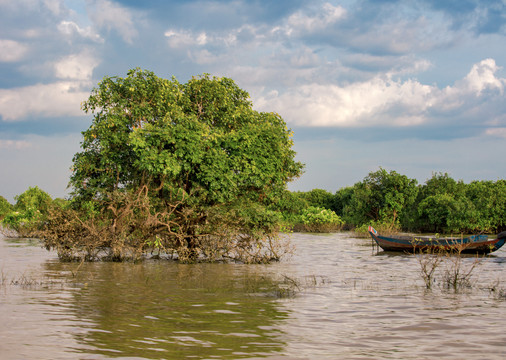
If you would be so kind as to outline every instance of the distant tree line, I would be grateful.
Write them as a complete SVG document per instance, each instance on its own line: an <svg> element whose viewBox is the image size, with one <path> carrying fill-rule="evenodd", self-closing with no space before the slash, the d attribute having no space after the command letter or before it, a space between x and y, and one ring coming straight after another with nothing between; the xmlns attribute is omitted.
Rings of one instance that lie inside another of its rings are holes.
<svg viewBox="0 0 506 360"><path fill-rule="evenodd" d="M371 172L361 181L352 186L343 188L333 193L318 188L307 192L292 192L286 191L281 201L277 204L277 208L283 215L285 221L292 224L301 223L301 216L308 207L318 207L332 211L341 218L346 228L362 230L372 224L379 230L442 233L494 233L506 230L506 180L502 179L495 181L473 181L467 184L460 180L456 181L446 173L435 173L423 184L418 184L417 179L411 179L394 171L389 171L381 168L377 171Z"/></svg>
<svg viewBox="0 0 506 360"><path fill-rule="evenodd" d="M318 232L334 231L342 228L363 231L372 224L379 230L392 232L399 231L441 233L496 233L506 230L506 180L502 179L495 181L473 181L469 183L454 180L446 173L435 173L423 184L398 173L381 168L368 174L363 180L349 187L343 188L334 193L317 188L307 192L293 192L286 190L278 201L272 205L270 211L274 220L278 221L282 230L289 229ZM0 196L0 218L5 231L14 231L19 236L33 236L46 220L50 209L69 207L69 202L59 198L54 200L45 192L37 187L32 187L23 193L15 197L15 204L11 204L4 198Z"/></svg>

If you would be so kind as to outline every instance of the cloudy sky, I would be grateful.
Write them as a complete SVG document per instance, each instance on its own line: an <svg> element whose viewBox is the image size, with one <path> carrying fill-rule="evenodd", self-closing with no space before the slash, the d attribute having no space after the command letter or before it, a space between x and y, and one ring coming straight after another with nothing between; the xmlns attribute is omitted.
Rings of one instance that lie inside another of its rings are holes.
<svg viewBox="0 0 506 360"><path fill-rule="evenodd" d="M258 0L173 1L167 0L0 0L0 193L10 201L29 187L37 185L55 197L65 195L73 156L78 150L82 132L92 120L80 110L80 103L88 97L92 87L106 75L125 76L129 69L139 67L153 71L159 76L186 82L191 76L206 73L229 77L249 93L257 110L279 112L293 131L298 160L306 164L306 173L288 187L292 190L326 189L333 192L344 186L352 185L380 167L398 172L423 183L435 172L447 172L456 180L497 180L506 176L506 0L344 0L340 1Z"/></svg>

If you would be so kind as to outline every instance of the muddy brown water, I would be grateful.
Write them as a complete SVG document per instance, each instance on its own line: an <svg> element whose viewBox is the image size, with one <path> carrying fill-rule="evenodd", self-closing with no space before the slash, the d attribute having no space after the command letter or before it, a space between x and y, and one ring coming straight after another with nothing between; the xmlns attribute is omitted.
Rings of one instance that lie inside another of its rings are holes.
<svg viewBox="0 0 506 360"><path fill-rule="evenodd" d="M375 253L369 239L356 239L349 232L325 235L291 234L292 243L297 248L294 256L278 263L267 265L203 264L185 265L164 261L148 261L141 263L60 263L55 254L42 249L35 240L0 238L0 359L294 359L504 359L506 355L506 253L504 249L482 259L472 276L472 286L456 293L436 284L431 292L425 290L418 261L413 255ZM461 265L468 268L475 258L465 257Z"/></svg>

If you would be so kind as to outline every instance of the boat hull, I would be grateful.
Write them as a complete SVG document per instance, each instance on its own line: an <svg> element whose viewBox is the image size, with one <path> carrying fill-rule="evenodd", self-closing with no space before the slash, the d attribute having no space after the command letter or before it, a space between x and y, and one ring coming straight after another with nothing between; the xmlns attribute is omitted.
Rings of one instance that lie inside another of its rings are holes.
<svg viewBox="0 0 506 360"><path fill-rule="evenodd" d="M369 230L370 235L377 245L385 251L396 251L413 253L423 251L423 252L450 251L457 251L463 253L486 254L496 251L502 247L506 241L506 236L499 236L495 239L489 240L487 235L475 235L464 238L437 238L409 236L381 236L371 227Z"/></svg>

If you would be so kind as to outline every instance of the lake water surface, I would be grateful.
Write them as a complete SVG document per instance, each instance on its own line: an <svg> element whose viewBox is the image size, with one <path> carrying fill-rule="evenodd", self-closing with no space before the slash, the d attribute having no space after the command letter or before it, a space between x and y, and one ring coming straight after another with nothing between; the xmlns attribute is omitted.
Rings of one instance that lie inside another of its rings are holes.
<svg viewBox="0 0 506 360"><path fill-rule="evenodd" d="M146 261L142 263L60 263L55 254L42 249L35 240L0 238L0 359L278 359L504 359L506 355L506 253L504 249L484 258L473 272L473 286L456 292L437 285L428 292L421 277L419 260L413 255L378 253L372 248L370 239L358 239L348 232L326 235L292 234L291 239L297 250L292 258L268 265L202 264L184 265L166 261ZM463 259L462 269L467 269L476 259L470 257Z"/></svg>

